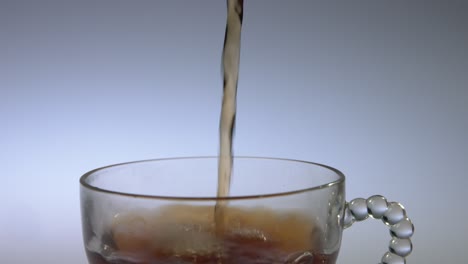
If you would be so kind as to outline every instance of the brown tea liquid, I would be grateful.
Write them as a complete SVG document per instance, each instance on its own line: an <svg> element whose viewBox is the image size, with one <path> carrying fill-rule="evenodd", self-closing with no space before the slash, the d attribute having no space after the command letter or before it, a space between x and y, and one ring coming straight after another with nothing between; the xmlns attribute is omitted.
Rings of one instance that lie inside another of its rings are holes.
<svg viewBox="0 0 468 264"><path fill-rule="evenodd" d="M299 213L280 213L261 208L253 209L245 209L229 207L224 207L224 233L217 233L214 221L215 216L211 206L186 206L176 205L167 207L157 211L140 211L117 216L106 236L100 241L108 248L100 254L88 251L88 256L91 264L145 264L162 263L166 264L195 263L232 264L289 263L312 264L335 264L336 254L325 255L321 253L319 239L320 232L314 224L312 219Z"/></svg>

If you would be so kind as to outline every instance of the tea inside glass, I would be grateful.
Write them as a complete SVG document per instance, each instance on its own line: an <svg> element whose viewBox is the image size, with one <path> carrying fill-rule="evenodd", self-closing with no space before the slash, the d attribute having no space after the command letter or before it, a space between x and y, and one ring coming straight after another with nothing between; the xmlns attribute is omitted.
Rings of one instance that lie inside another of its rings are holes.
<svg viewBox="0 0 468 264"><path fill-rule="evenodd" d="M118 263L265 263L335 263L340 248L344 207L344 175L337 170L323 165L298 161L266 158L235 158L230 197L217 198L216 193L217 157L202 157L143 161L110 166L89 172L81 178L81 194L84 241L89 264ZM223 222L214 221L214 205L220 198L225 201Z"/></svg>

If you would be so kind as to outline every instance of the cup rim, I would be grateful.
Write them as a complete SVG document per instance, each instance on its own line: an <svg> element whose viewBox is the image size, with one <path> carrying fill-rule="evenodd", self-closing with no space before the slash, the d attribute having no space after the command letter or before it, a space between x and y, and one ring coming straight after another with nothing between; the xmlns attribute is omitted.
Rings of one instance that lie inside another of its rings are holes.
<svg viewBox="0 0 468 264"><path fill-rule="evenodd" d="M149 195L140 194L125 192L115 191L94 186L88 183L87 180L90 176L97 172L116 167L139 163L145 163L163 161L191 159L218 159L218 156L187 156L183 157L177 157L163 158L140 160L118 163L100 167L87 172L81 176L79 180L81 187L93 191L101 193L126 197L147 199L160 200L188 201L220 201L247 200L267 198L287 196L331 187L345 182L345 176L341 171L333 167L319 163L295 159L270 157L252 156L233 156L233 159L254 159L273 160L293 162L307 164L317 166L333 171L338 177L338 179L325 184L304 188L283 192L270 193L255 195L227 196L223 197L209 196L194 197L184 196L171 196Z"/></svg>

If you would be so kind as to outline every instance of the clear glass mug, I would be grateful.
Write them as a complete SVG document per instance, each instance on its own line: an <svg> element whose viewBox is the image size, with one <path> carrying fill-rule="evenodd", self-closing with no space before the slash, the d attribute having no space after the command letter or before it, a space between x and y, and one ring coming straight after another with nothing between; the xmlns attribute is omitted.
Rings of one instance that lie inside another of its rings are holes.
<svg viewBox="0 0 468 264"><path fill-rule="evenodd" d="M83 234L86 253L90 264L197 263L286 263L335 264L341 244L342 231L356 222L370 218L380 219L389 227L391 237L389 249L382 258L381 263L391 264L406 263L405 257L412 252L411 237L415 229L401 204L387 201L383 196L373 196L367 199L357 198L348 203L345 200L345 177L339 170L320 164L293 160L251 157L235 157L230 197L216 198L218 157L190 157L152 160L124 163L100 168L84 174L80 180L80 191ZM214 217L216 202L223 204L223 234L219 233Z"/></svg>

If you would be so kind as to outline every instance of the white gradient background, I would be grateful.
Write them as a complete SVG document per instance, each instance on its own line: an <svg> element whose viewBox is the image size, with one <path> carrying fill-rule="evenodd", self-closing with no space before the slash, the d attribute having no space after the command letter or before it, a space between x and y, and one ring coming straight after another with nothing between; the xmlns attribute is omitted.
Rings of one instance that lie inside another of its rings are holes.
<svg viewBox="0 0 468 264"><path fill-rule="evenodd" d="M245 7L235 144L235 154L286 157L320 162L339 168L347 175L347 198L382 194L405 205L416 227L414 252L407 263L464 263L468 241L466 198L468 182L468 1L264 1L245 0ZM0 254L2 263L86 263L81 236L78 184L78 176L95 167L132 160L177 156L217 154L218 122L222 89L220 66L225 17L225 1L42 1L0 0L0 161L1 167ZM376 220L358 224L345 232L339 263L376 263L386 249L389 238L387 228Z"/></svg>

